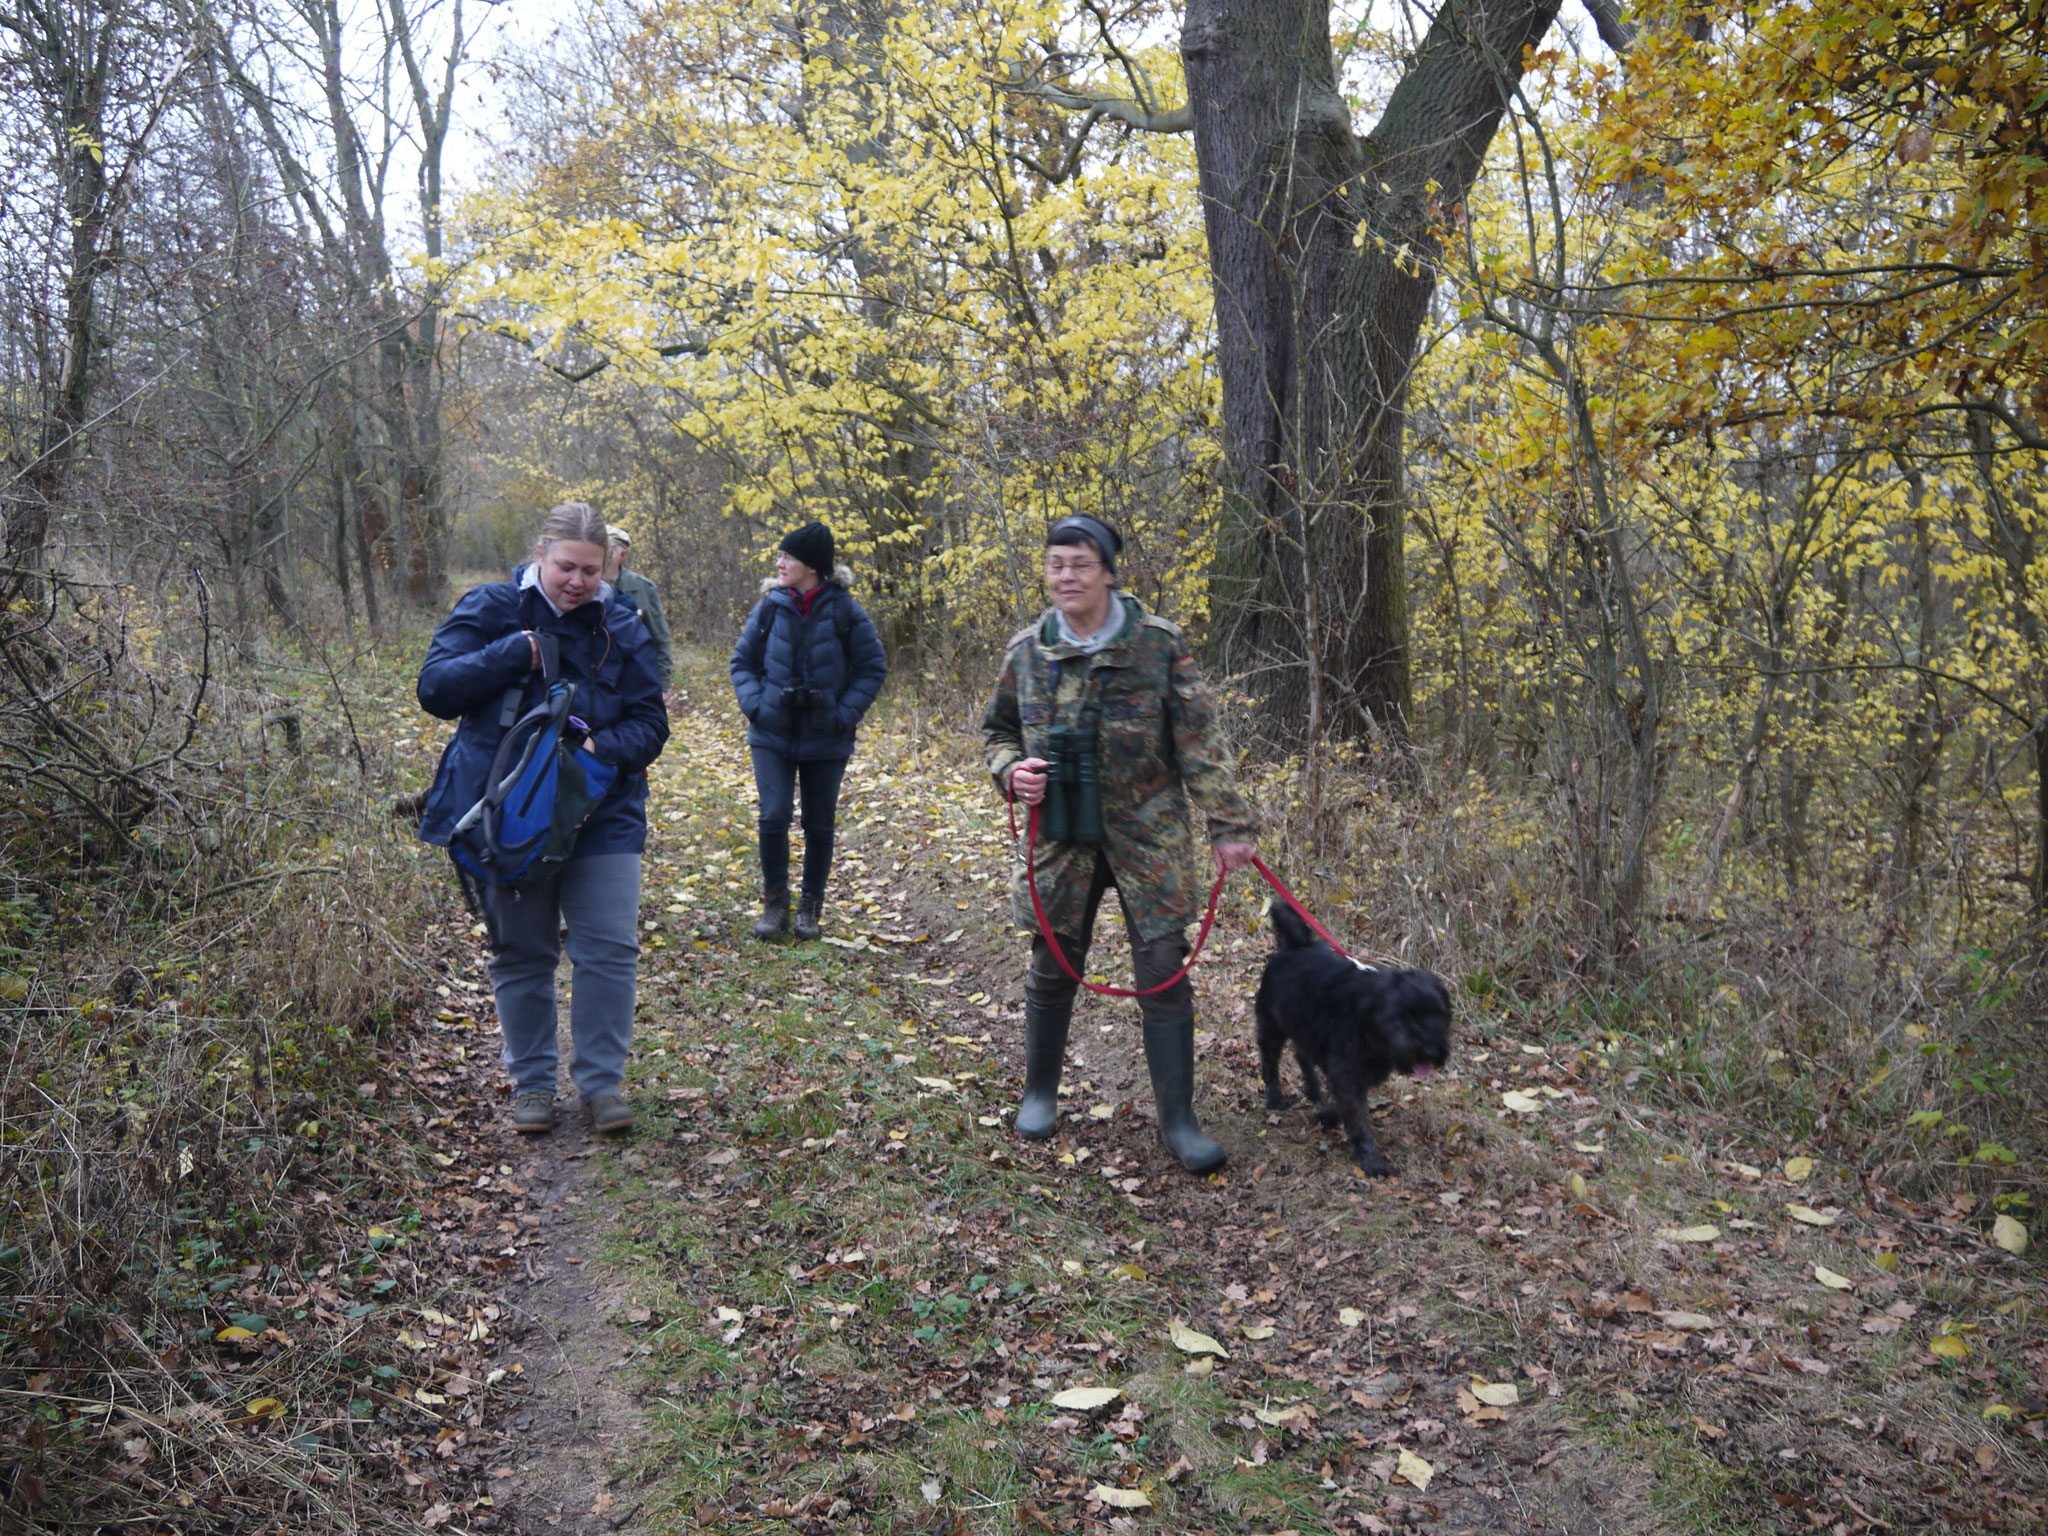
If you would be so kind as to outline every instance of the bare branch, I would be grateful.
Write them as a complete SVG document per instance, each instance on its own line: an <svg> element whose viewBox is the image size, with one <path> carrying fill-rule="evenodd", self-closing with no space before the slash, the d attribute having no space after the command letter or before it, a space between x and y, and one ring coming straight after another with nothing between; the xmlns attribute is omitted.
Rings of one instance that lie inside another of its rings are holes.
<svg viewBox="0 0 2048 1536"><path fill-rule="evenodd" d="M1192 111L1186 106L1164 111L1150 110L1141 102L1120 98L1091 96L1069 91L1025 75L1020 67L1013 63L1007 77L988 77L991 84L1018 95L1033 97L1068 110L1088 113L1117 122L1138 131L1161 133L1186 133L1193 129Z"/></svg>

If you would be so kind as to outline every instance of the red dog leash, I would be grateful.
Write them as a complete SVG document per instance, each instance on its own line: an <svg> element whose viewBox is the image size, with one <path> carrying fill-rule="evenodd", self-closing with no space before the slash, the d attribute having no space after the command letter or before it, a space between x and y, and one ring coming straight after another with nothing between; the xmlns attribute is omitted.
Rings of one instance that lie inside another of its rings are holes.
<svg viewBox="0 0 2048 1536"><path fill-rule="evenodd" d="M1228 871L1220 868L1213 882L1197 939L1184 965L1168 980L1146 989L1122 988L1088 982L1075 970L1054 934L1036 886L1035 857L1040 808L1039 804L1029 807L1026 858L1028 887L1040 932L1063 972L1081 986L1100 995L1128 998L1144 997L1169 989L1183 979L1193 967L1211 931ZM1249 863L1306 924L1341 956L1352 958L1271 870L1254 854ZM1016 838L1015 796L1008 796L1011 832Z"/></svg>

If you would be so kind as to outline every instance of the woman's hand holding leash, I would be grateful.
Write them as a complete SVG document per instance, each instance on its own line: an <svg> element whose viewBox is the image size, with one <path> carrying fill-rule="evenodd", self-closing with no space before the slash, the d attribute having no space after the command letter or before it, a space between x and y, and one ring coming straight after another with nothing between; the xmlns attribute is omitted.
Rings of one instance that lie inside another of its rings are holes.
<svg viewBox="0 0 2048 1536"><path fill-rule="evenodd" d="M1008 785L1011 796L1014 800L1033 807L1040 805L1045 798L1048 763L1044 759L1029 757L1014 765L1009 774Z"/></svg>
<svg viewBox="0 0 2048 1536"><path fill-rule="evenodd" d="M1256 850L1252 844L1244 842L1229 842L1213 846L1213 851L1219 871L1225 875L1256 862Z"/></svg>

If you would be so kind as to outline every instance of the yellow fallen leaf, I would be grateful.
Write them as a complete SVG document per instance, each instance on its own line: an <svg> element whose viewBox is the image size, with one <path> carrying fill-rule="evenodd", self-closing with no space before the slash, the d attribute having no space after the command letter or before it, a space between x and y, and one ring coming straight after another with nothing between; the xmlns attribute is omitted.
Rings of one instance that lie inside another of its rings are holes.
<svg viewBox="0 0 2048 1536"><path fill-rule="evenodd" d="M1193 1329L1176 1318L1170 1324L1170 1338L1175 1347L1188 1354L1208 1354L1223 1359L1229 1359L1228 1353L1213 1337Z"/></svg>
<svg viewBox="0 0 2048 1536"><path fill-rule="evenodd" d="M1817 1263L1813 1266L1813 1276L1821 1285L1834 1290L1851 1290L1854 1284L1848 1277Z"/></svg>
<svg viewBox="0 0 2048 1536"><path fill-rule="evenodd" d="M1603 1154L1605 1150L1604 1145L1597 1143L1582 1142L1575 1140L1572 1144L1574 1149L1584 1154L1593 1155Z"/></svg>
<svg viewBox="0 0 2048 1536"><path fill-rule="evenodd" d="M1122 1509L1145 1509L1153 1507L1149 1497L1142 1489L1125 1489L1099 1484L1092 1489L1095 1497L1104 1505Z"/></svg>
<svg viewBox="0 0 2048 1536"><path fill-rule="evenodd" d="M1583 1174L1574 1172L1571 1177L1569 1186L1573 1195L1577 1198L1583 1200L1587 1196L1588 1186Z"/></svg>
<svg viewBox="0 0 2048 1536"><path fill-rule="evenodd" d="M265 1396L252 1400L246 1404L246 1412L253 1416L280 1416L284 1411L284 1405L280 1400L274 1397Z"/></svg>
<svg viewBox="0 0 2048 1536"><path fill-rule="evenodd" d="M1399 1451L1395 1474L1404 1479L1419 1492L1426 1491L1434 1474L1434 1468L1429 1462L1405 1448Z"/></svg>
<svg viewBox="0 0 2048 1536"><path fill-rule="evenodd" d="M1121 1389L1113 1387L1077 1387L1064 1390L1054 1395L1050 1400L1052 1406L1064 1410L1080 1412L1092 1412L1108 1406L1123 1396Z"/></svg>
<svg viewBox="0 0 2048 1536"><path fill-rule="evenodd" d="M1313 1411L1306 1404L1296 1403L1277 1410L1261 1408L1254 1410L1254 1416L1258 1421L1271 1427L1299 1426L1313 1418Z"/></svg>
<svg viewBox="0 0 2048 1536"><path fill-rule="evenodd" d="M1247 1339L1255 1341L1261 1341L1272 1338L1275 1333L1274 1327L1263 1325L1242 1325L1240 1330Z"/></svg>
<svg viewBox="0 0 2048 1536"><path fill-rule="evenodd" d="M1090 1106L1088 1113L1089 1118L1100 1121L1110 1120L1114 1114L1114 1106L1107 1103L1100 1103Z"/></svg>
<svg viewBox="0 0 2048 1536"><path fill-rule="evenodd" d="M1995 1402L1986 1406L1982 1411L1982 1417L1987 1420L1992 1419L2010 1420L2015 1417L2015 1410L2011 1405L2001 1402Z"/></svg>
<svg viewBox="0 0 2048 1536"><path fill-rule="evenodd" d="M1186 1373L1197 1380L1205 1379L1214 1372L1215 1364L1214 1357L1202 1356L1187 1362L1183 1368Z"/></svg>
<svg viewBox="0 0 2048 1536"><path fill-rule="evenodd" d="M2001 1213L1995 1219L1992 1232L1992 1240L1996 1246L2005 1251L2017 1255L2025 1252L2029 1244L2029 1233L2025 1225L2011 1215Z"/></svg>
<svg viewBox="0 0 2048 1536"><path fill-rule="evenodd" d="M1532 1113L1541 1111L1543 1107L1542 1101L1534 1096L1520 1091L1510 1090L1501 1094L1500 1101L1503 1106L1518 1113Z"/></svg>
<svg viewBox="0 0 2048 1536"><path fill-rule="evenodd" d="M1668 1327L1684 1331L1699 1331L1712 1328L1715 1320L1710 1316L1685 1310L1662 1310L1653 1314Z"/></svg>
<svg viewBox="0 0 2048 1536"><path fill-rule="evenodd" d="M1720 1228L1711 1224L1698 1224L1682 1227L1663 1228L1657 1231L1655 1236L1668 1241L1690 1243L1701 1243L1712 1242L1720 1236Z"/></svg>
<svg viewBox="0 0 2048 1536"><path fill-rule="evenodd" d="M1966 1357L1969 1352L1969 1346L1965 1340L1953 1334L1945 1333L1937 1333L1929 1342L1928 1347L1931 1353L1943 1358L1959 1360Z"/></svg>
<svg viewBox="0 0 2048 1536"><path fill-rule="evenodd" d="M989 1115L977 1116L977 1123L984 1128L995 1128L1002 1124L1000 1117Z"/></svg>
<svg viewBox="0 0 2048 1536"><path fill-rule="evenodd" d="M916 1076L912 1080L920 1085L938 1092L952 1092L956 1091L956 1085L948 1079L922 1076Z"/></svg>
<svg viewBox="0 0 2048 1536"><path fill-rule="evenodd" d="M1834 1224L1835 1218L1802 1204L1792 1203L1785 1207L1787 1214L1795 1221L1812 1226L1823 1227Z"/></svg>
<svg viewBox="0 0 2048 1536"><path fill-rule="evenodd" d="M232 1342L252 1339L256 1336L251 1330L236 1326L228 1326L220 1330L215 1336L218 1341Z"/></svg>
<svg viewBox="0 0 2048 1536"><path fill-rule="evenodd" d="M1134 1262L1126 1262L1113 1268L1110 1272L1113 1277L1135 1281L1142 1281L1148 1278L1148 1272L1140 1265Z"/></svg>
<svg viewBox="0 0 2048 1536"><path fill-rule="evenodd" d="M1518 1405L1519 1401L1519 1389L1514 1383L1488 1383L1477 1377L1472 1377L1471 1395L1481 1403L1492 1407L1501 1408Z"/></svg>
<svg viewBox="0 0 2048 1536"><path fill-rule="evenodd" d="M1802 1156L1787 1159L1783 1166L1783 1173L1787 1180L1793 1182L1802 1182L1812 1174L1815 1164L1813 1158Z"/></svg>
<svg viewBox="0 0 2048 1536"><path fill-rule="evenodd" d="M431 1406L445 1405L448 1400L445 1396L421 1389L414 1392L413 1400L418 1403Z"/></svg>
<svg viewBox="0 0 2048 1536"><path fill-rule="evenodd" d="M1354 1329L1362 1325L1366 1320L1366 1314L1358 1309L1346 1307L1340 1310L1338 1317L1340 1324L1347 1329Z"/></svg>

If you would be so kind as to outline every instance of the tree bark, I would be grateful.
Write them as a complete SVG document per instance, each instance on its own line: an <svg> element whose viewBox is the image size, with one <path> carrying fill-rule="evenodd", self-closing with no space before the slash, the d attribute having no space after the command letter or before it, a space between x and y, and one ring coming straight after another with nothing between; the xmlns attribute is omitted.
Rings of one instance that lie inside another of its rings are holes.
<svg viewBox="0 0 2048 1536"><path fill-rule="evenodd" d="M1212 589L1212 659L1223 672L1253 679L1268 727L1279 738L1298 737L1312 696L1329 700L1328 729L1355 736L1377 724L1404 736L1410 698L1405 581L1403 446L1407 383L1437 274L1434 230L1466 196L1522 69L1525 49L1539 41L1557 14L1557 0L1448 0L1368 135L1357 138L1336 78L1327 0L1188 0L1182 46L1215 293L1227 479ZM1302 622L1312 584L1322 613L1312 644Z"/></svg>

